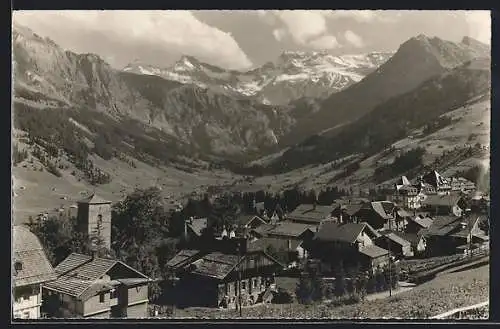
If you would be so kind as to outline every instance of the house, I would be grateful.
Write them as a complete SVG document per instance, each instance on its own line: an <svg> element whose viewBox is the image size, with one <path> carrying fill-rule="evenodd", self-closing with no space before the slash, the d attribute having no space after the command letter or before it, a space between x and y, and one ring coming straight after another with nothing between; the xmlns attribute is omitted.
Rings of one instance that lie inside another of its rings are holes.
<svg viewBox="0 0 500 329"><path fill-rule="evenodd" d="M111 318L143 318L148 316L148 285L151 280L150 278L120 261L95 257L76 253L72 253L55 268L57 279L43 284L44 307L51 316L58 317Z"/></svg>
<svg viewBox="0 0 500 329"><path fill-rule="evenodd" d="M439 216L434 218L431 226L427 229L422 231L426 239L427 247L427 251L432 255L440 255L453 254L458 252L464 248L473 248L475 243L483 243L488 240L485 233L479 227L479 223L482 219L483 215L471 214L463 217L447 216Z"/></svg>
<svg viewBox="0 0 500 329"><path fill-rule="evenodd" d="M14 318L32 319L36 319L41 317L40 307L42 302L41 284L56 278L55 273L48 259L38 238L26 227L16 224L13 228L13 278L12 282L13 288L13 302L12 309Z"/></svg>
<svg viewBox="0 0 500 329"><path fill-rule="evenodd" d="M328 264L332 269L340 263L342 263L345 269L357 268L367 270L374 270L378 267L384 267L388 262L389 251L375 245L374 241L381 236L378 232L367 223L337 223L333 221L325 221L320 227L312 240L307 246L310 257L319 259L324 263Z"/></svg>
<svg viewBox="0 0 500 329"><path fill-rule="evenodd" d="M452 177L451 180L451 190L454 191L460 191L468 193L468 192L473 191L477 188L476 187L475 183L470 181L463 177Z"/></svg>
<svg viewBox="0 0 500 329"><path fill-rule="evenodd" d="M396 206L393 202L387 201L376 201L366 203L356 212L355 216L362 222L366 222L371 225L374 229L386 229L395 228L395 217Z"/></svg>
<svg viewBox="0 0 500 329"><path fill-rule="evenodd" d="M403 239L409 242L410 242L413 255L417 257L425 254L426 248L426 240L423 234L419 233L411 233L395 232L395 234L399 236Z"/></svg>
<svg viewBox="0 0 500 329"><path fill-rule="evenodd" d="M461 216L465 207L461 195L457 193L447 193L449 194L428 195L422 203L422 210L424 210L435 216L444 215L448 215Z"/></svg>
<svg viewBox="0 0 500 329"><path fill-rule="evenodd" d="M363 206L370 201L366 199L339 199L332 204L333 208L332 215L338 218L341 223L355 222L359 222L359 220L356 216L356 214Z"/></svg>
<svg viewBox="0 0 500 329"><path fill-rule="evenodd" d="M285 254L287 260L288 259L290 263L296 262L301 260L307 258L307 252L303 246L304 242L300 240L285 239L272 237L265 237L257 240L250 241L248 246L248 250L255 251L261 250L267 252L271 248L275 252Z"/></svg>
<svg viewBox="0 0 500 329"><path fill-rule="evenodd" d="M432 220L433 219L428 216L420 214L417 214L413 217L408 218L408 222L405 228L405 232L411 234L416 234L422 230L422 229L426 229L430 227L432 224Z"/></svg>
<svg viewBox="0 0 500 329"><path fill-rule="evenodd" d="M255 229L260 226L267 223L264 219L258 216L254 215L248 215L240 214L236 220L236 224L235 222L237 232L241 234L245 234L254 229Z"/></svg>
<svg viewBox="0 0 500 329"><path fill-rule="evenodd" d="M292 222L305 224L314 225L318 226L322 221L331 219L333 218L332 214L333 210L333 206L325 206L314 204L302 204L297 207L294 211L287 214L287 220Z"/></svg>
<svg viewBox="0 0 500 329"><path fill-rule="evenodd" d="M278 238L286 240L291 240L308 241L314 236L314 232L318 229L315 225L303 224L294 222L288 221L283 221L274 226L269 230L265 231L265 236Z"/></svg>
<svg viewBox="0 0 500 329"><path fill-rule="evenodd" d="M103 245L107 250L111 250L111 202L103 199L92 193L88 198L78 201L78 210L77 215L78 227L80 231L86 234L90 237L92 242L94 242L98 239L103 240Z"/></svg>
<svg viewBox="0 0 500 329"><path fill-rule="evenodd" d="M432 185L436 190L438 194L444 193L450 191L451 189L451 184L449 179L443 176L436 171L434 170L427 173L421 177L421 180L425 183Z"/></svg>
<svg viewBox="0 0 500 329"><path fill-rule="evenodd" d="M419 209L421 206L421 201L422 199L420 191L417 186L409 185L396 185L396 188L393 194L389 196L389 199L394 202L400 204L403 208L410 209Z"/></svg>
<svg viewBox="0 0 500 329"><path fill-rule="evenodd" d="M196 306L230 308L235 309L238 305L240 295L242 307L269 301L272 297L272 292L275 288L274 274L285 267L274 258L261 250L254 251L248 250L246 246L242 246L241 253L226 251L203 251L199 250L188 252L182 251L166 264L176 273L179 280L175 288L179 297L177 303L182 306Z"/></svg>
<svg viewBox="0 0 500 329"><path fill-rule="evenodd" d="M267 232L274 228L277 224L266 223L255 228L249 230L249 237L257 239L267 236Z"/></svg>
<svg viewBox="0 0 500 329"><path fill-rule="evenodd" d="M201 237L205 230L208 226L208 218L198 218L190 217L189 219L185 221L185 231L184 233L187 238L195 239Z"/></svg>
<svg viewBox="0 0 500 329"><path fill-rule="evenodd" d="M386 232L381 232L381 236L375 240L375 244L380 247L390 251L392 256L393 254L397 258L401 258L410 257L414 255L412 250L411 243L395 233L391 231L384 231Z"/></svg>

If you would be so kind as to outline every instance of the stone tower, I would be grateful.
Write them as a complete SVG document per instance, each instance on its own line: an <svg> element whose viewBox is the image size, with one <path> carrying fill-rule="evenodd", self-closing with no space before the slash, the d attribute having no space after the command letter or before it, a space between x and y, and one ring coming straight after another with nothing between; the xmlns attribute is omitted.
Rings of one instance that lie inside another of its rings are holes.
<svg viewBox="0 0 500 329"><path fill-rule="evenodd" d="M98 241L97 236L102 242L102 246L106 247L109 251L111 248L111 201L107 201L93 194L89 197L78 202L78 225L81 232L88 234L92 242Z"/></svg>

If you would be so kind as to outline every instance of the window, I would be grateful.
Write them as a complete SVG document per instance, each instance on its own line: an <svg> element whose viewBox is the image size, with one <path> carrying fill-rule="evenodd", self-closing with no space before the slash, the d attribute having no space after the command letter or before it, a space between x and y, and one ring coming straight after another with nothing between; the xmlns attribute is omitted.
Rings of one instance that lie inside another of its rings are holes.
<svg viewBox="0 0 500 329"><path fill-rule="evenodd" d="M98 224L101 225L102 223L102 216L100 213L98 216Z"/></svg>
<svg viewBox="0 0 500 329"><path fill-rule="evenodd" d="M243 281L241 283L241 289L244 290L246 289L246 283L247 282Z"/></svg>
<svg viewBox="0 0 500 329"><path fill-rule="evenodd" d="M105 295L104 293L100 293L99 296L99 301L100 303L104 303L105 299Z"/></svg>
<svg viewBox="0 0 500 329"><path fill-rule="evenodd" d="M110 294L110 298L113 299L117 298L117 290L113 289L114 290L111 290Z"/></svg>
<svg viewBox="0 0 500 329"><path fill-rule="evenodd" d="M239 283L235 282L234 285L235 289L234 290L234 294L236 297L238 289L237 284Z"/></svg>

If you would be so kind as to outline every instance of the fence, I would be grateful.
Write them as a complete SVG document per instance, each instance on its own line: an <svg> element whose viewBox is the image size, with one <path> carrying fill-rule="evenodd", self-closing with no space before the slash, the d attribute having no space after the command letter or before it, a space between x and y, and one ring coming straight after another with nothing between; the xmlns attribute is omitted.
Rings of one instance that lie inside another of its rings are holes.
<svg viewBox="0 0 500 329"><path fill-rule="evenodd" d="M432 317L429 319L466 319L471 316L475 316L479 318L487 318L488 311L489 301L481 303L451 310L441 314ZM484 311L484 314L480 313Z"/></svg>

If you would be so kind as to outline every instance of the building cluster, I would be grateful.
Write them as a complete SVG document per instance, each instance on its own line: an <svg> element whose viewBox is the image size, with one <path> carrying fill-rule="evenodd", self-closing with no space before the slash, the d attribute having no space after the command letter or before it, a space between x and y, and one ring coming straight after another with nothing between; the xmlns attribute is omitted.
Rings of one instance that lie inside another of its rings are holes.
<svg viewBox="0 0 500 329"><path fill-rule="evenodd" d="M480 205L489 200L475 192L474 184L463 179L448 179L433 171L411 182L404 176L394 185L393 192L383 200L373 200L357 197L342 197L330 205L303 204L287 214L278 206L270 215L265 211L263 203L254 203L254 214L240 215L233 224L214 235L209 218L186 218L184 226L184 248L166 263L171 276L169 292L177 305L224 308L238 308L271 301L277 289L275 279L283 270L297 268L311 259L321 265L321 272L327 275L334 273L338 266L373 273L399 259L447 254L466 253L487 243L488 235L479 225L489 218ZM148 284L151 279L121 261L73 253L53 268L44 253L39 240L26 228L17 225L14 229L14 317L29 318L40 318L40 305L50 316L71 317L148 317ZM111 204L93 195L78 204L78 221L80 230L111 248ZM475 211L471 211L470 204L476 204Z"/></svg>
<svg viewBox="0 0 500 329"><path fill-rule="evenodd" d="M315 204L301 204L289 214L277 209L270 216L264 211L262 203L254 203L254 215L240 215L232 227L223 229L219 236L203 237L203 231L212 224L207 218L191 218L187 220L185 232L196 247L180 251L169 263L178 280L177 286L182 290L183 303L209 307L237 308L240 296L243 306L264 302L273 290L274 276L284 269L297 267L306 260L316 260L321 265L321 272L327 275L334 273L339 264L344 268L372 272L385 267L391 262L406 258L435 256L446 254L464 253L487 244L488 236L480 227L481 222L487 220L487 214L468 209L470 201L479 198L471 196L475 190L475 184L461 178L448 179L433 171L411 182L404 176L394 185L393 192L384 199L375 201L357 197L344 197L327 206ZM285 255L286 262L278 260L277 254ZM240 247L228 247L231 241ZM198 293L204 289L208 291L202 295Z"/></svg>
<svg viewBox="0 0 500 329"><path fill-rule="evenodd" d="M54 268L49 261L38 238L27 228L17 224L13 229L13 310L13 318L33 319L40 318L42 311L51 317L70 318L143 318L148 316L148 285L151 279L121 261L74 253L71 254ZM81 231L89 235L92 241L101 240L105 248L111 249L111 203L93 195L78 203L78 225Z"/></svg>

